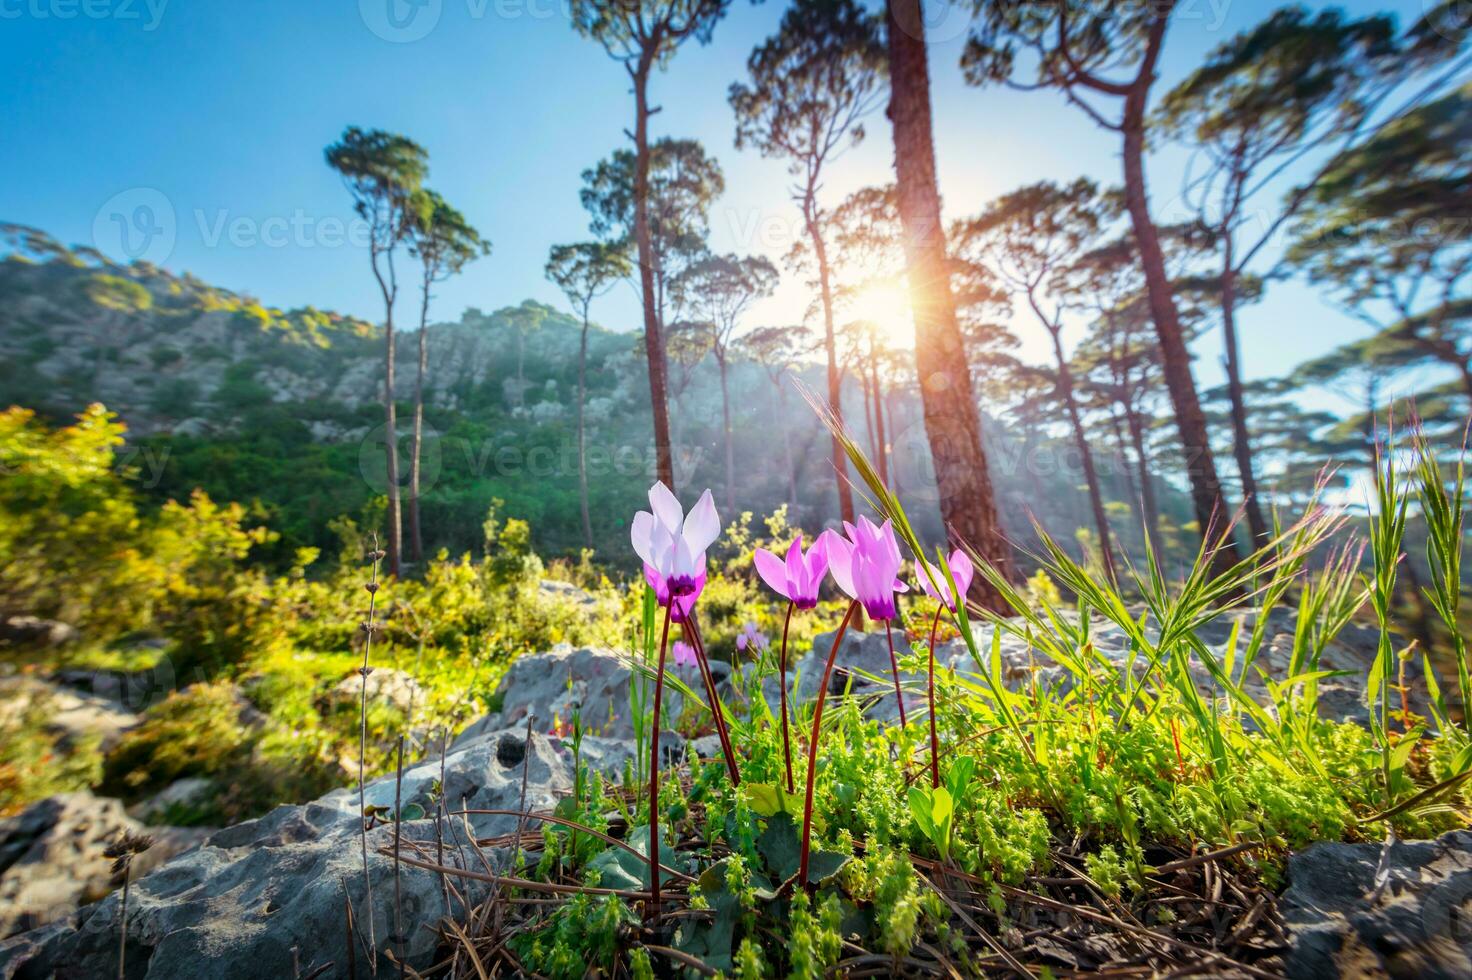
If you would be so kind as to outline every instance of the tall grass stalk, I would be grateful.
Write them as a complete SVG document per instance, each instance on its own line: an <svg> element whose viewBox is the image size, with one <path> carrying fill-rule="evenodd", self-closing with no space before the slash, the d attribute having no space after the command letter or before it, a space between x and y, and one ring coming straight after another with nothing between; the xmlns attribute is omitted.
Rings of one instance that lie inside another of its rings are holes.
<svg viewBox="0 0 1472 980"><path fill-rule="evenodd" d="M1374 565L1371 577L1370 597L1379 630L1376 656L1367 683L1367 701L1371 707L1370 722L1380 755L1385 809L1394 807L1397 787L1397 777L1415 743L1413 737L1405 736L1393 747L1390 738L1390 693L1395 681L1396 654L1392 634L1392 614L1398 566L1401 558L1409 496L1400 492L1394 446L1377 447L1373 480L1374 501L1369 520L1370 546Z"/></svg>
<svg viewBox="0 0 1472 980"><path fill-rule="evenodd" d="M1458 456L1449 491L1435 454L1427 442L1423 431L1419 427L1413 430L1416 488L1427 533L1426 556L1431 572L1431 583L1426 595L1450 636L1450 648L1463 710L1462 735L1472 745L1472 679L1469 675L1468 650L1459 619L1462 579L1462 552L1464 544L1464 521L1466 436Z"/></svg>

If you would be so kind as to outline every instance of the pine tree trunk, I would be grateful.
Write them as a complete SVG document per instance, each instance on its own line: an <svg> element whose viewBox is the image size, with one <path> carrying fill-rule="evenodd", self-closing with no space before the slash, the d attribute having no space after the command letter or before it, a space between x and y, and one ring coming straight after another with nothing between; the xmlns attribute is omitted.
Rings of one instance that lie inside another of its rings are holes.
<svg viewBox="0 0 1472 980"><path fill-rule="evenodd" d="M797 477L790 432L786 390L779 377L777 382L780 417L776 423L782 434L785 469L787 477L788 491L789 523L794 525L800 524L798 508Z"/></svg>
<svg viewBox="0 0 1472 980"><path fill-rule="evenodd" d="M1136 479L1130 470L1127 447L1127 437L1117 403L1111 402L1110 409L1110 424L1117 448L1117 459L1120 473L1124 482L1125 493L1129 499L1138 526L1144 529L1146 522L1143 505Z"/></svg>
<svg viewBox="0 0 1472 980"><path fill-rule="evenodd" d="M870 362L870 382L875 420L875 445L877 466L881 481L886 487L890 487L890 483L884 418L883 413L883 396L878 377L876 361L871 341Z"/></svg>
<svg viewBox="0 0 1472 980"><path fill-rule="evenodd" d="M722 408L724 439L726 491L726 504L727 512L732 515L736 515L735 496L734 437L731 417L728 381L728 368L725 355L717 358L722 398Z"/></svg>
<svg viewBox="0 0 1472 980"><path fill-rule="evenodd" d="M1154 481L1150 469L1143 422L1133 405L1126 407L1126 421L1137 460L1138 475L1145 520L1144 526L1148 531L1151 549L1159 563L1162 554L1161 549L1158 503L1155 493Z"/></svg>
<svg viewBox="0 0 1472 980"><path fill-rule="evenodd" d="M645 344L652 408L657 477L673 491L677 490L673 470L667 394L666 358L654 287L654 257L648 211L650 156L648 141L648 81L656 51L651 47L641 52L637 67L631 70L636 101L635 149L636 153L635 186L635 231L645 334Z"/></svg>
<svg viewBox="0 0 1472 980"><path fill-rule="evenodd" d="M1223 336L1233 441L1234 456L1242 487L1244 508L1255 549L1268 545L1270 532L1261 503L1253 466L1253 459L1241 373L1240 351L1235 322L1236 282L1231 237L1228 233L1224 246L1224 259L1221 288L1221 303L1223 319Z"/></svg>
<svg viewBox="0 0 1472 980"><path fill-rule="evenodd" d="M414 399L414 413L411 446L410 477L408 520L410 535L411 560L417 563L423 560L423 546L420 519L420 484L424 406L423 399L424 382L427 371L427 313L429 305L429 284L426 280L418 339L418 357Z"/></svg>
<svg viewBox="0 0 1472 980"><path fill-rule="evenodd" d="M585 445L585 418L586 362L589 326L588 304L585 302L579 352L576 430L580 507L585 547L593 548L590 514Z"/></svg>
<svg viewBox="0 0 1472 980"><path fill-rule="evenodd" d="M1116 581L1116 571L1111 532L1104 506L1095 465L1075 396L1072 373L1061 343L1060 331L1049 325L1048 330L1053 342L1055 358L1058 368L1058 387L1068 414L1085 479L1092 513L1099 539L1100 553L1105 571L1111 581Z"/></svg>
<svg viewBox="0 0 1472 980"><path fill-rule="evenodd" d="M860 368L859 378L866 432L869 445L871 459L875 459L879 451L879 444L876 438L873 403L873 395L869 375Z"/></svg>
<svg viewBox="0 0 1472 980"><path fill-rule="evenodd" d="M375 251L370 254L374 275L378 282L385 305L384 403L385 413L386 488L388 502L386 554L389 574L397 579L401 573L402 539L402 525L397 448L395 385L395 338L393 312L397 289L391 249L387 253L388 279L385 278L379 264L379 254Z"/></svg>
<svg viewBox="0 0 1472 980"><path fill-rule="evenodd" d="M842 381L837 362L833 296L825 243L817 220L815 196L815 189L809 184L804 200L803 207L807 230L813 245L819 276L821 301L824 319L824 344L827 361L828 406L835 420L842 424ZM841 520L851 523L855 520L852 490L848 481L847 457L838 435L832 434L832 451Z"/></svg>
<svg viewBox="0 0 1472 980"><path fill-rule="evenodd" d="M890 490L897 495L901 494L902 488L897 460L898 447L897 442L898 427L896 421L896 411L895 400L898 394L892 391L886 401L887 417L886 430L889 435L890 443L887 454L891 483Z"/></svg>
<svg viewBox="0 0 1472 980"><path fill-rule="evenodd" d="M1189 480L1194 509L1201 535L1208 537L1215 567L1221 570L1237 561L1236 546L1226 531L1230 516L1224 500L1191 367L1191 358L1179 319L1156 228L1150 215L1144 169L1145 114L1148 95L1165 30L1166 15L1152 27L1138 80L1126 98L1123 120L1123 157L1126 203L1146 283L1147 299L1160 344L1164 380L1170 394L1180 438L1183 464Z"/></svg>
<svg viewBox="0 0 1472 980"><path fill-rule="evenodd" d="M904 233L909 287L916 328L916 362L927 434L932 449L942 520L960 540L967 543L1005 575L1011 575L1011 552L1000 529L991 478L981 444L980 422L951 289L934 156L927 54L920 0L895 0L889 5L886 29L892 94L888 111L893 130L899 209ZM1002 612L1006 603L995 589L983 582L977 590L980 603Z"/></svg>

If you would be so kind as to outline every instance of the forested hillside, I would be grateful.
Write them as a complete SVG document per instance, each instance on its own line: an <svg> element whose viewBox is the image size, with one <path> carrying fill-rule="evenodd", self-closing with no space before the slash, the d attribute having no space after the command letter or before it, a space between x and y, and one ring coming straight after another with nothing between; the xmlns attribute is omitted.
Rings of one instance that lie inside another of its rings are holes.
<svg viewBox="0 0 1472 980"><path fill-rule="evenodd" d="M281 537L261 553L285 566L296 547L340 548L331 523L341 515L373 527L384 491L381 392L382 332L372 324L311 308L288 310L143 263L121 266L86 248L68 249L37 230L9 227L9 253L0 265L0 403L34 409L59 424L95 401L117 414L129 430L120 458L155 500L184 499L198 486L219 500L240 501ZM468 308L457 321L430 323L427 333L424 523L426 551L478 549L482 522L493 500L504 500L503 512L527 520L542 553L576 555L581 547L573 428L580 321L568 313L529 301L489 313ZM791 383L794 377L815 390L822 382L818 365L800 360L771 367L739 357L731 365L737 500L757 515L787 504L792 523L815 528L837 517L828 438ZM586 415L594 545L599 554L627 547L625 516L644 493L654 468L641 337L593 325L589 332ZM986 419L1007 529L1022 538L1033 515L1068 538L1087 510L1077 458L1067 443L1025 415L1016 426ZM673 357L672 392L677 474L685 484L722 486L721 403L715 360L699 350L696 359ZM929 452L914 390L895 382L885 393L885 419L897 486L921 500L934 491ZM406 411L414 389L418 334L399 333L396 394ZM1126 519L1137 481L1105 455L1107 497ZM860 379L849 373L844 392L855 418L870 418ZM1161 483L1167 531L1187 517L1168 484ZM1125 540L1139 546L1125 519L1119 530ZM938 529L938 518L928 508L917 515Z"/></svg>

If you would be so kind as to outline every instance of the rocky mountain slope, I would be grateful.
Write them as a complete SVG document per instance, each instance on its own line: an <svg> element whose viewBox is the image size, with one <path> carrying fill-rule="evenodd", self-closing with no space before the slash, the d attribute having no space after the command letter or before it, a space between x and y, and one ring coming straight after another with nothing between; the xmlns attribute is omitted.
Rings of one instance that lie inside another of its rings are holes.
<svg viewBox="0 0 1472 980"><path fill-rule="evenodd" d="M282 555L295 546L335 547L326 522L342 513L358 514L385 487L382 480L381 331L373 324L308 307L289 311L143 262L122 266L87 248L68 249L36 229L0 225L0 375L0 405L17 404L61 420L98 400L123 418L146 485L163 497L183 497L200 485L218 499L259 501L274 529L284 531ZM489 502L503 498L510 513L531 519L541 551L575 554L580 546L574 426L580 322L531 300L492 312L474 309L428 326L426 509L432 547L473 548ZM790 520L814 527L837 516L826 433L790 387L780 394L765 367L736 357L729 366L736 476L733 499L758 516L788 504ZM654 472L646 374L638 334L593 327L589 340L586 412L597 547L623 546L625 514L633 512ZM1068 538L1090 519L1075 456L1061 437L1025 440L988 417L984 434L1007 531L1019 540L1031 538L1031 516ZM725 480L721 385L712 356L672 371L671 411L678 482L722 488ZM899 387L887 399L892 478L925 533L940 533L929 447L918 397ZM400 419L407 419L417 364L418 332L400 329L397 346ZM1099 456L1108 498L1127 516L1132 483L1123 462ZM854 432L868 439L866 408L857 378L848 378L844 407ZM1158 491L1167 522L1188 520L1185 499L1163 481ZM793 364L791 376L817 391L824 385L817 364ZM1143 539L1127 517L1115 531L1131 547L1142 548ZM413 317L414 302L400 303L399 323Z"/></svg>

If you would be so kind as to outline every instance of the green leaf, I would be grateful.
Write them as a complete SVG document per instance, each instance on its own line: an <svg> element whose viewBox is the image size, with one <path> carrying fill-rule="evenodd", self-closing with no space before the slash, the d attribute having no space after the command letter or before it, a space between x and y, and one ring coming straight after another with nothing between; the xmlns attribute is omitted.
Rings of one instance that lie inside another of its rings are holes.
<svg viewBox="0 0 1472 980"><path fill-rule="evenodd" d="M932 789L931 818L937 830L948 830L953 813L953 804L951 795L944 787Z"/></svg>
<svg viewBox="0 0 1472 980"><path fill-rule="evenodd" d="M800 862L801 843L797 831L797 825L787 813L777 813L767 822L767 826L758 839L757 848L771 874L779 880L786 880L797 873Z"/></svg>
<svg viewBox="0 0 1472 980"><path fill-rule="evenodd" d="M798 873L801 860L801 844L795 821L787 813L778 813L767 822L767 827L757 840L757 847L768 871L777 881L786 881ZM819 850L809 850L808 879L809 883L819 884L834 876L849 859L847 855Z"/></svg>
<svg viewBox="0 0 1472 980"><path fill-rule="evenodd" d="M714 970L728 972L733 969L733 952L735 928L741 913L740 897L736 889L727 882L730 861L728 857L707 868L698 879L698 886L712 913L709 922L694 921L682 924L677 933L674 944L676 948L699 959Z"/></svg>
<svg viewBox="0 0 1472 980"><path fill-rule="evenodd" d="M784 789L778 784L742 783L741 791L752 811L763 817L769 818L781 813L795 816L800 810L796 797L788 795Z"/></svg>
<svg viewBox="0 0 1472 980"><path fill-rule="evenodd" d="M610 847L596 855L589 863L589 867L600 871L600 887L625 890L646 890L650 887L649 866L647 862L649 829L646 825L630 828L626 842L639 853L635 854L623 848ZM667 867L675 867L674 853L663 840L660 845L660 863ZM667 873L662 873L661 882L665 883L669 877Z"/></svg>
<svg viewBox="0 0 1472 980"><path fill-rule="evenodd" d="M837 875L850 859L850 857L836 852L818 851L809 852L808 884L821 885Z"/></svg>
<svg viewBox="0 0 1472 980"><path fill-rule="evenodd" d="M925 835L933 841L935 837L935 826L932 816L932 803L928 794L919 787L911 787L908 792L908 801L912 817Z"/></svg>
<svg viewBox="0 0 1472 980"><path fill-rule="evenodd" d="M946 784L954 803L963 799L966 788L970 783L974 772L976 760L970 756L961 756L951 764L946 777Z"/></svg>
<svg viewBox="0 0 1472 980"><path fill-rule="evenodd" d="M1391 753L1390 760L1391 770L1397 771L1403 768L1411 753L1419 742L1422 731L1418 728L1413 730L1399 741Z"/></svg>
<svg viewBox="0 0 1472 980"><path fill-rule="evenodd" d="M425 818L426 812L420 804L416 803L411 803L404 807L399 815L400 820L405 822L419 820Z"/></svg>

